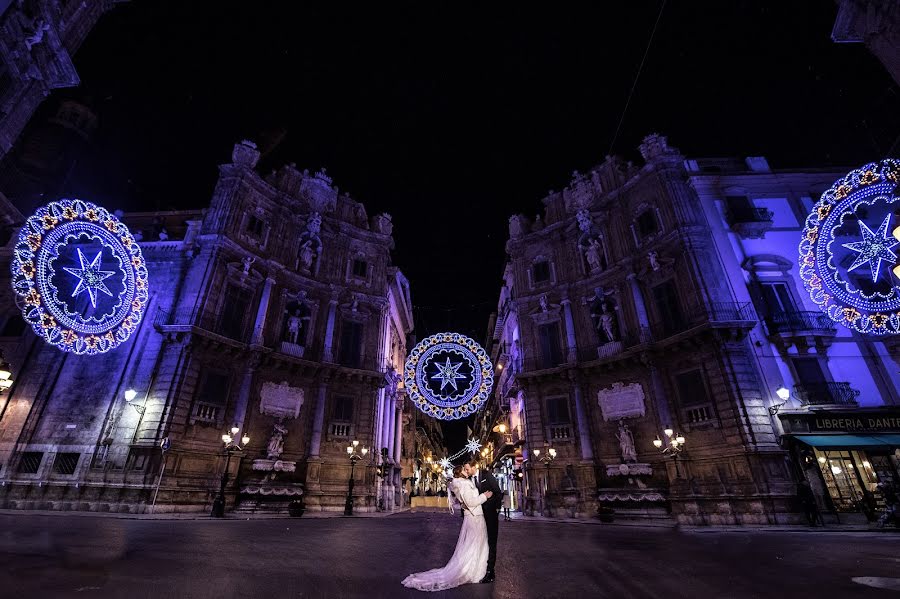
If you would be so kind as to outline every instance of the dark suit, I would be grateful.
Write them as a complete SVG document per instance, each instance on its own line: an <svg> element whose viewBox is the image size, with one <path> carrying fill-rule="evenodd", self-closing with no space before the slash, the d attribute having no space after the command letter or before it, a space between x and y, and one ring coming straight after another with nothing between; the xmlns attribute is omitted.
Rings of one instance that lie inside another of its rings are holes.
<svg viewBox="0 0 900 599"><path fill-rule="evenodd" d="M483 511L488 535L489 551L487 570L488 574L494 572L496 556L499 521L499 514L502 504L502 492L494 476L487 469L478 471L477 488L480 494L490 490L493 494L492 497L485 501L482 507Z"/></svg>

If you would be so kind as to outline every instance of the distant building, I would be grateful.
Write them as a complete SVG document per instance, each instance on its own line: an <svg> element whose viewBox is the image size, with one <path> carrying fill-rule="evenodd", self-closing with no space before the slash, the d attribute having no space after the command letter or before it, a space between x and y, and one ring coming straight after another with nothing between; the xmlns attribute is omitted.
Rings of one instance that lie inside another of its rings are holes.
<svg viewBox="0 0 900 599"><path fill-rule="evenodd" d="M391 262L392 226L390 215L368 216L362 204L339 192L325 172L311 174L286 165L265 179L254 170L259 154L252 142L236 144L231 163L222 165L210 206L204 210L123 215L122 219L137 236L150 272L150 298L145 319L129 340L115 351L95 356L66 355L25 330L9 292L2 294L3 336L0 345L15 371L15 382L0 406L0 506L7 508L68 509L145 512L159 484L156 511L208 512L226 462L221 435L234 425L251 438L238 459L231 459L227 509L280 511L301 498L307 510L343 511L351 468L345 448L355 439L372 451L355 469L354 502L358 511L391 510L402 504L402 439L413 424L404 418L404 391L398 386L413 322L409 283ZM7 289L12 242L0 251L2 285ZM10 224L20 224L23 216L7 204ZM170 445L164 454L159 447L165 438ZM137 392L130 401L124 395L129 388Z"/></svg>
<svg viewBox="0 0 900 599"><path fill-rule="evenodd" d="M477 428L491 444L491 459L504 469L525 513L546 511L593 517L599 506L615 509L621 517L667 517L694 524L796 522L795 484L802 476L815 481L823 511L855 511L851 501L832 501L829 495L875 489L875 479L899 482L896 447L884 444L831 456L832 446L807 447L814 440L784 430L778 418L787 408L797 422L812 418L821 411L871 406L878 414L897 414L899 376L886 345L840 329L813 306L799 279L796 264L801 226L819 194L849 170L772 171L764 158L708 160L686 159L661 136L651 134L639 147L646 164L640 167L613 157L544 199L544 214L531 219L518 214L510 219L509 257L496 317L490 328L492 355L500 370L493 404L486 409ZM829 467L809 468L809 455L841 461L840 470L856 478L835 484ZM677 462L653 444L671 445L664 429L685 437ZM791 393L786 405L777 396L780 386ZM541 460L552 446L557 458L548 464ZM877 461L881 472L866 471Z"/></svg>

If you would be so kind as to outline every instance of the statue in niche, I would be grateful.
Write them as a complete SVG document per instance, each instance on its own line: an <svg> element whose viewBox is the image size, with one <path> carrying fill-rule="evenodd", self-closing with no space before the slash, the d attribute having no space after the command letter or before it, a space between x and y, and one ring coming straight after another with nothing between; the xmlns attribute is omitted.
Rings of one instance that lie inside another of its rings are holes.
<svg viewBox="0 0 900 599"><path fill-rule="evenodd" d="M546 294L540 296L539 301L540 308L542 312L548 312L549 308L548 300Z"/></svg>
<svg viewBox="0 0 900 599"><path fill-rule="evenodd" d="M590 268L591 272L599 271L603 269L602 245L597 238L591 240L589 245L585 250L585 255Z"/></svg>
<svg viewBox="0 0 900 599"><path fill-rule="evenodd" d="M565 474L561 482L561 490L571 490L577 488L577 482L572 464L567 464L565 470Z"/></svg>
<svg viewBox="0 0 900 599"><path fill-rule="evenodd" d="M595 328L601 336L607 342L618 341L617 323L614 311L615 307L612 299L608 297L613 292L607 292L601 287L596 287L594 298L590 298L591 315L595 320Z"/></svg>
<svg viewBox="0 0 900 599"><path fill-rule="evenodd" d="M615 435L619 442L622 458L624 463L636 463L637 459L633 435L623 420L619 420L618 431Z"/></svg>
<svg viewBox="0 0 900 599"><path fill-rule="evenodd" d="M283 452L284 437L287 433L287 429L280 420L274 424L273 431L267 446L267 458L271 460L275 460L279 459Z"/></svg>
<svg viewBox="0 0 900 599"><path fill-rule="evenodd" d="M299 264L304 271L311 271L315 260L321 253L322 243L319 235L321 228L321 217L317 212L313 212L310 217L306 225L306 230L300 237L300 246L298 254Z"/></svg>
<svg viewBox="0 0 900 599"><path fill-rule="evenodd" d="M658 260L658 252L654 251L650 251L648 255L648 260L653 271L658 271L661 267L661 266Z"/></svg>
<svg viewBox="0 0 900 599"><path fill-rule="evenodd" d="M288 303L285 310L285 328L283 334L283 341L294 344L304 346L306 338L306 331L310 318L310 308L304 303L305 296L305 292L300 291L297 295L296 299Z"/></svg>
<svg viewBox="0 0 900 599"><path fill-rule="evenodd" d="M252 265L255 261L255 258L251 256L246 256L242 259L243 267L243 274L248 275L250 271Z"/></svg>

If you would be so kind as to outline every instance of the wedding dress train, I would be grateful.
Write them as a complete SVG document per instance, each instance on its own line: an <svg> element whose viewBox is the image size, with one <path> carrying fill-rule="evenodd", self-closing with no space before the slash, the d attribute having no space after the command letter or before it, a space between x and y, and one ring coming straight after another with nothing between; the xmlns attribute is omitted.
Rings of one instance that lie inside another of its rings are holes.
<svg viewBox="0 0 900 599"><path fill-rule="evenodd" d="M424 591L439 591L470 583L478 582L486 575L489 546L486 526L481 507L486 498L483 494L479 495L474 483L467 479L454 479L451 484L451 490L458 499L464 512L463 521L458 541L453 554L447 564L443 567L409 575L401 582L404 586Z"/></svg>

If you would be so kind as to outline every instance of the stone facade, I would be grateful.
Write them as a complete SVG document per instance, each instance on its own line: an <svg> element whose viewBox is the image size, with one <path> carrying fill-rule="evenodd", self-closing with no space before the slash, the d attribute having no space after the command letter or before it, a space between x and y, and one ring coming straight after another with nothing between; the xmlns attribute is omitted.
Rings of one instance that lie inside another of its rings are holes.
<svg viewBox="0 0 900 599"><path fill-rule="evenodd" d="M642 168L612 156L585 176L577 173L567 188L544 198L544 215L531 219L518 215L511 217L507 265L497 318L491 331L494 358L503 371L495 390L496 417L484 418L479 428L486 434L501 420L511 433L493 437L494 458L513 457L524 466L523 501L525 512L567 510L572 514L593 516L599 506L611 507L622 515L672 517L684 523L709 524L792 522L791 501L794 491L788 456L778 443L776 426L768 410L770 392L764 382L750 334L760 323L747 291L734 288L682 155L658 135L650 135L641 143ZM668 427L687 439L677 462L662 453L652 442ZM550 446L557 452L549 466L537 459L535 448L545 457Z"/></svg>
<svg viewBox="0 0 900 599"><path fill-rule="evenodd" d="M66 355L15 325L18 311L5 292L3 352L15 368L15 382L0 410L0 506L11 508L76 509L146 512L158 484L157 511L208 512L223 469L230 464L227 509L279 511L301 496L307 510L342 511L351 469L345 448L354 439L373 450L355 469L355 505L357 510L393 509L401 503L401 438L410 425L403 417L404 395L398 384L413 323L408 281L391 262L392 228L390 215L368 216L362 204L341 193L324 172L312 174L287 165L263 179L254 168L259 155L252 142L236 144L230 163L222 166L209 208L199 211L123 215L123 220L138 237L150 272L151 294L145 318L127 343L107 354L91 356ZM227 461L220 436L233 425L250 436L249 444ZM5 206L12 222L23 220L13 207ZM137 391L132 402L124 399L127 388ZM10 244L0 254L8 265ZM170 445L164 454L159 447L165 438Z"/></svg>

